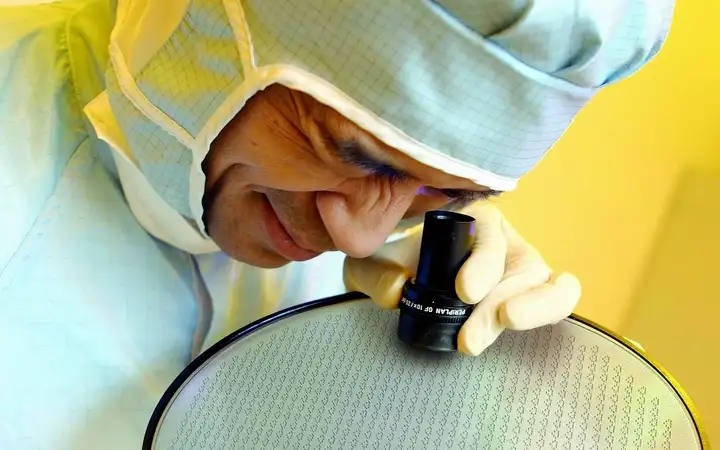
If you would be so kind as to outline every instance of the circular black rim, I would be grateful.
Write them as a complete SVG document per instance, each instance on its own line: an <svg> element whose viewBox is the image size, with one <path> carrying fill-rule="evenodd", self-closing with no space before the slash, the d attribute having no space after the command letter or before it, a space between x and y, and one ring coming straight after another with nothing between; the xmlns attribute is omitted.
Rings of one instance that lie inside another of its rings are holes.
<svg viewBox="0 0 720 450"><path fill-rule="evenodd" d="M155 408L151 416L143 439L142 450L151 450L161 421L168 406L190 377L218 353L230 345L250 334L264 327L288 317L319 308L346 302L368 299L367 295L357 292L350 292L345 294L325 298L293 306L257 320L235 331L219 341L193 359L173 381L164 393ZM632 352L643 360L659 374L673 389L682 402L692 419L703 449L709 449L709 445L705 431L700 423L696 408L689 398L687 394L677 383L664 368L647 356L643 350L607 329L587 319L574 314L570 317L577 322L601 333Z"/></svg>
<svg viewBox="0 0 720 450"><path fill-rule="evenodd" d="M321 299L293 306L262 318L239 329L219 341L193 359L173 381L163 395L153 411L145 433L142 446L142 450L151 450L157 431L166 409L178 392L192 375L222 350L246 336L266 326L288 317L321 307L334 305L340 303L357 300L368 299L366 295L356 292L351 292L344 294Z"/></svg>

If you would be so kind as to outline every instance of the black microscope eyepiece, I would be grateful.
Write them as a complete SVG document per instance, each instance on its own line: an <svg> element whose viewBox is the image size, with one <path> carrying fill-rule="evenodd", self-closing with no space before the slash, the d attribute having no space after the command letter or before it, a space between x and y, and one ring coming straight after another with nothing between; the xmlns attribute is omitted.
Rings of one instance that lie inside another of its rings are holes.
<svg viewBox="0 0 720 450"><path fill-rule="evenodd" d="M476 219L460 213L444 211L429 211L425 216L417 274L415 278L406 282L400 305L400 317L398 327L398 336L405 343L430 350L447 352L457 350L457 336L462 325L469 316L473 308L460 300L455 289L455 280L460 269L469 256L473 245Z"/></svg>

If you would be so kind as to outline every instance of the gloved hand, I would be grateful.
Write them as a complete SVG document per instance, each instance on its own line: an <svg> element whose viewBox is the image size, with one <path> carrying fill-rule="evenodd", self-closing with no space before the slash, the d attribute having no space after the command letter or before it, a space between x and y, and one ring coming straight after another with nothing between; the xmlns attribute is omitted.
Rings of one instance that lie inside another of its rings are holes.
<svg viewBox="0 0 720 450"><path fill-rule="evenodd" d="M461 300L469 304L477 304L458 335L458 350L469 355L478 355L494 342L504 329L526 330L556 323L570 315L574 309L581 295L581 287L577 277L567 273L556 274L547 265L538 251L526 242L505 219L496 207L486 202L479 202L465 208L462 212L476 218L475 241L471 255L462 267L456 279L456 290ZM345 258L344 279L347 288L368 295L382 308L393 309L398 307L405 281L414 276L418 261L421 236L421 230L398 241L386 244L373 256L363 259Z"/></svg>

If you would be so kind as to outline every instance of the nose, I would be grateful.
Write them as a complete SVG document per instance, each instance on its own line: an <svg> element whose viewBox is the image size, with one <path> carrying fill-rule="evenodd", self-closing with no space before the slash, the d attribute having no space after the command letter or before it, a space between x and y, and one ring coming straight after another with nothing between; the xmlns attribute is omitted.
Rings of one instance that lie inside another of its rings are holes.
<svg viewBox="0 0 720 450"><path fill-rule="evenodd" d="M337 191L317 193L317 207L326 228L336 248L351 257L362 258L370 256L381 246L403 217L411 205L420 185L417 181L396 182L378 177L354 180L343 185Z"/></svg>

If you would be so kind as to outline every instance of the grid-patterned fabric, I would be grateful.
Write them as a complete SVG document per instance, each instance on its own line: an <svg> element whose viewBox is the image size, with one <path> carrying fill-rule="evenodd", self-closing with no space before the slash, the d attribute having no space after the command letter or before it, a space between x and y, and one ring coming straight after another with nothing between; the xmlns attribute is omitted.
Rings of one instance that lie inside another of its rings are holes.
<svg viewBox="0 0 720 450"><path fill-rule="evenodd" d="M322 0L243 0L226 11L223 0L189 0L187 10L169 37L135 77L135 86L154 107L139 112L119 92L113 75L108 81L113 109L145 176L166 201L183 215L190 217L189 199L196 205L203 192L189 192L188 178L193 170L191 152L164 130L179 126L189 133L182 142L194 139L204 147L192 148L196 159L204 158L209 143L255 91L277 82L302 90L335 107L386 142L422 162L495 189L512 189L518 179L538 163L598 88L631 74L656 53L666 37L674 0L566 0L534 2L527 0L416 0L380 0L327 2ZM161 8L150 1L145 8ZM254 54L239 54L245 47Z"/></svg>
<svg viewBox="0 0 720 450"><path fill-rule="evenodd" d="M657 35L647 33L651 28L664 30L660 36L663 40L669 28L669 20L672 14L672 3L664 1L632 2L632 9L624 2L579 2L575 0L553 0L552 5L552 14L548 14L545 8L529 8L521 19L521 26L514 26L491 37L492 41L529 66L579 85L600 87L632 74L657 52L660 42ZM614 26L613 33L608 33L606 27L598 27L596 17L602 17Z"/></svg>
<svg viewBox="0 0 720 450"><path fill-rule="evenodd" d="M588 53L592 45L589 36L596 37L593 29L586 29L594 23L577 21L576 16L579 2L575 0L553 0L552 6L556 14L547 14L547 8L537 7L528 0L497 1L478 3L465 0L436 0L437 4L441 5L455 18L468 26L475 32L495 43L524 63L538 70L551 74L569 64L580 55ZM594 41L599 45L601 38Z"/></svg>
<svg viewBox="0 0 720 450"><path fill-rule="evenodd" d="M243 73L235 39L224 8L222 0L196 0L191 2L188 12L173 34L160 51L153 57L137 77L136 81L139 88L149 100L195 137L207 120L233 89L240 85L243 80Z"/></svg>
<svg viewBox="0 0 720 450"><path fill-rule="evenodd" d="M140 169L156 192L174 209L187 218L192 218L189 202L189 167L192 162L192 152L175 138L150 120L138 110L125 96L119 87L116 75L113 70L109 69L106 76L108 96L119 125L138 163Z"/></svg>
<svg viewBox="0 0 720 450"><path fill-rule="evenodd" d="M532 4L532 0L484 0L480 2L464 0L431 0L445 9L469 28L483 36L489 37L501 31L506 29L522 17L528 7Z"/></svg>
<svg viewBox="0 0 720 450"><path fill-rule="evenodd" d="M91 149L91 141L86 140L70 159L55 189L7 266L0 266L0 343L0 358L3 362L0 386L0 448L8 450L124 450L138 448L144 428L156 402L171 381L189 362L191 344L197 317L197 308L190 286L188 256L153 239L138 225L119 190Z"/></svg>
<svg viewBox="0 0 720 450"><path fill-rule="evenodd" d="M380 0L369 2L347 2L331 9L321 0L291 2L248 0L244 4L259 65L285 63L303 68L329 81L374 113L424 144L501 176L517 178L532 168L564 131L574 116L590 97L593 90L568 86L564 88L545 82L548 76L538 71L536 79L518 71L518 61L502 60L484 43L459 31L442 18L438 10L401 0ZM538 43L545 52L552 49L543 41ZM483 8L490 10L495 3L483 4Z"/></svg>
<svg viewBox="0 0 720 450"><path fill-rule="evenodd" d="M69 158L86 137L87 133L76 105L70 71L71 58L61 36L66 29L68 20L77 5L72 5L48 18L42 25L33 20L27 12L3 10L0 14L0 81L0 212L0 273L12 257L30 229L55 186Z"/></svg>

